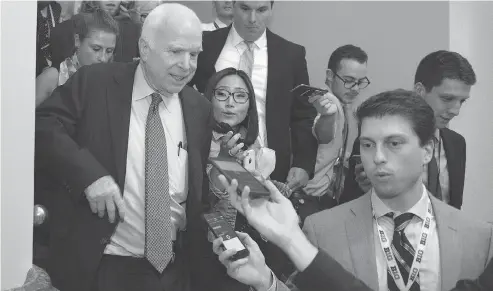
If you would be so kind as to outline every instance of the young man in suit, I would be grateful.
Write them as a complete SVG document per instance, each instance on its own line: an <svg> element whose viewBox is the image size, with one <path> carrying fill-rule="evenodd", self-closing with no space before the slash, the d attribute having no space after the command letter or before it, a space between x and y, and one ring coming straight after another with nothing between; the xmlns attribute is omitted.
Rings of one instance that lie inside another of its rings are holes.
<svg viewBox="0 0 493 291"><path fill-rule="evenodd" d="M199 55L197 71L191 83L202 93L210 77L216 72L228 67L232 67L246 71L252 79L256 96L257 107L259 115L259 140L261 145L276 150L276 167L270 177L275 180L286 182L293 189L303 187L313 175L316 157L317 142L312 133L313 122L316 115L316 110L308 101L307 97L293 96L289 91L300 84L305 84L309 83L304 47L290 42L271 32L267 27L272 15L273 1L233 1L233 24L227 27L210 32L204 35L203 44L203 50Z"/></svg>
<svg viewBox="0 0 493 291"><path fill-rule="evenodd" d="M141 290L194 290L209 286L208 270L214 266L201 264L201 259L207 256L203 249L209 248L205 226L201 216L208 203L208 184L205 168L210 149L212 129L212 107L197 91L186 86L195 72L197 59L202 46L202 33L200 21L193 11L180 4L163 4L152 11L145 21L139 44L141 62L100 64L81 68L63 85L56 89L49 101L38 108L36 119L36 167L50 175L57 187L50 198L47 207L50 214L51 239L48 271L54 286L61 290L85 291L89 290L110 291Z"/></svg>
<svg viewBox="0 0 493 291"><path fill-rule="evenodd" d="M250 224L269 240L281 248L289 257L300 273L296 277L295 285L302 291L336 290L341 291L373 291L367 285L356 277L324 251L316 248L305 236L299 226L299 218L291 202L285 197L270 183L266 180L265 185L271 192L270 200L264 200L260 203L251 199L246 191L241 196L237 194L237 189L225 179L219 178L231 194L230 199L234 207L239 211L244 214ZM275 281L269 268L266 264L262 253L255 242L246 234L238 232L239 237L250 252L248 257L234 261L229 259L236 252L232 250L223 251L220 246L222 242L220 238L213 242L213 249L221 262L227 269L230 276L235 279L253 287L258 291L271 290L288 290L283 283ZM459 280L456 285L451 291L486 291L493 290L493 260L490 260L482 274L476 279L467 279Z"/></svg>
<svg viewBox="0 0 493 291"><path fill-rule="evenodd" d="M448 290L454 287L458 280L477 278L484 270L493 255L492 226L487 224L471 221L461 212L437 199L428 192L422 182L422 167L433 158L435 121L433 109L416 93L404 90L394 90L379 94L368 99L357 110L358 127L360 131L361 158L373 186L364 196L343 205L307 217L304 228L307 237L314 246L324 251L373 290ZM263 282L257 281L260 290L283 285L268 276L264 269L259 269L262 273ZM284 216L285 223L280 230L272 229L274 233L286 228L296 235L291 216ZM237 263L234 268L227 263L228 270L238 274L241 264ZM237 187L234 181L228 188L229 194ZM265 214L262 219L269 223L269 218ZM269 207L270 213L276 213L276 209ZM219 254L216 241L214 252ZM248 192L244 192L241 197L248 197Z"/></svg>
<svg viewBox="0 0 493 291"><path fill-rule="evenodd" d="M435 197L456 208L460 209L462 205L466 160L466 144L463 136L447 127L450 120L459 114L461 106L470 96L471 87L476 83L476 77L473 69L467 59L455 52L441 50L428 54L419 64L415 76L414 91L422 97L433 109L435 114L437 129L435 136L436 143L435 147L434 158L423 171L423 180L425 184ZM347 202L363 195L371 186L362 165L350 164L348 175L345 182L344 191L341 197L341 203ZM354 142L352 155L358 155L360 145L358 139Z"/></svg>

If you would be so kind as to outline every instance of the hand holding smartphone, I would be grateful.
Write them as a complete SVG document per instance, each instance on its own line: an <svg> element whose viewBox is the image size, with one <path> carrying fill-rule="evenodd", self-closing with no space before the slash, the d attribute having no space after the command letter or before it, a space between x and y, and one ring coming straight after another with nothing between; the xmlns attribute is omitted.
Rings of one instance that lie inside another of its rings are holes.
<svg viewBox="0 0 493 291"><path fill-rule="evenodd" d="M312 96L315 95L324 95L329 92L327 89L324 89L318 88L303 84L300 84L291 90L292 93L298 96L307 98Z"/></svg>
<svg viewBox="0 0 493 291"><path fill-rule="evenodd" d="M216 212L214 213L204 214L203 216L209 228L216 238L221 237L223 241L222 245L223 249L228 250L232 249L236 250L236 254L231 257L232 262L233 261L249 256L249 252L245 245L243 244L232 227L224 218L220 213Z"/></svg>

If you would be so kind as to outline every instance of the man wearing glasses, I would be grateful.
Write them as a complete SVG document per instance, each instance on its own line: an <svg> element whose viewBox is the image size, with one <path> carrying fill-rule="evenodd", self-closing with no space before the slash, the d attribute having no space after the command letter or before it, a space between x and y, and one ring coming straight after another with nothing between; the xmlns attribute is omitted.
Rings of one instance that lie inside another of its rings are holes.
<svg viewBox="0 0 493 291"><path fill-rule="evenodd" d="M348 142L348 119L353 118L350 112L351 105L359 94L361 89L365 88L371 83L367 77L367 64L368 56L362 49L353 45L345 45L336 49L330 57L326 74L326 84L330 92L324 96L311 97L309 101L316 107L318 114L315 120L314 133L319 142L314 176L303 189L301 195L310 198L317 197L311 200L317 203L305 203L302 218L312 213L335 206L341 193L345 175L348 167L348 158L351 152L347 149L352 147L352 141ZM334 104L337 108L333 110L327 109L326 102Z"/></svg>

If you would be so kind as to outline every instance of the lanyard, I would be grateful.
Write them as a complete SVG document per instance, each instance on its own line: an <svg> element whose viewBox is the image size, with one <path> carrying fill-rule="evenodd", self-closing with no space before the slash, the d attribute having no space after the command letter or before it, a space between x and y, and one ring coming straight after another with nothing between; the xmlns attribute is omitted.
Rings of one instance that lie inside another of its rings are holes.
<svg viewBox="0 0 493 291"><path fill-rule="evenodd" d="M418 245L409 274L407 285L405 285L400 271L391 248L391 241L387 237L382 227L379 225L375 215L374 215L379 235L380 244L386 258L387 266L390 271L397 286L402 291L408 291L411 287L414 281L416 280L419 273L425 249L427 244L430 231L431 220L433 216L431 203L428 199L428 207L426 217L422 227L419 244Z"/></svg>
<svg viewBox="0 0 493 291"><path fill-rule="evenodd" d="M216 29L220 29L219 28L218 24L214 21L213 23Z"/></svg>

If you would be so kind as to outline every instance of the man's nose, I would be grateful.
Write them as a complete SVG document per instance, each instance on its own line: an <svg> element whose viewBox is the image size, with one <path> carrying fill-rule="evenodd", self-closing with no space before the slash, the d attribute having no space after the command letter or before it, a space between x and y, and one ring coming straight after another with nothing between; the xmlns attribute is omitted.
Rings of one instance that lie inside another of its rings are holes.
<svg viewBox="0 0 493 291"><path fill-rule="evenodd" d="M381 164L386 162L386 158L383 147L377 145L375 149L374 159L374 163L377 164Z"/></svg>
<svg viewBox="0 0 493 291"><path fill-rule="evenodd" d="M256 12L254 11L252 11L249 16L249 22L251 23L255 23L256 21Z"/></svg>
<svg viewBox="0 0 493 291"><path fill-rule="evenodd" d="M462 104L460 101L455 101L457 102L454 102L453 106L450 108L449 113L455 116L458 116L459 115Z"/></svg>
<svg viewBox="0 0 493 291"><path fill-rule="evenodd" d="M190 64L191 58L189 53L185 53L179 63L179 66L184 70L189 70L190 68Z"/></svg>

